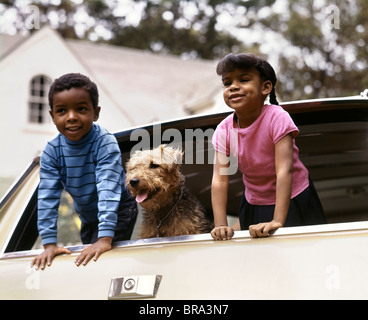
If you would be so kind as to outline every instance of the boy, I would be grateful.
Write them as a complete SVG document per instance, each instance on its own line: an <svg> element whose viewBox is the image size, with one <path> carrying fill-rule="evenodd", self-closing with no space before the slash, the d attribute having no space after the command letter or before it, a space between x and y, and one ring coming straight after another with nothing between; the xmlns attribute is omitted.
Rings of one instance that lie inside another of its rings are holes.
<svg viewBox="0 0 368 320"><path fill-rule="evenodd" d="M96 261L102 253L111 249L111 242L129 239L133 230L137 214L137 208L136 203L124 186L125 173L121 163L121 153L115 137L103 128L94 122L98 120L100 111L98 104L98 90L96 85L86 76L74 73L69 73L55 80L50 89L49 95L50 113L54 123L59 132L58 136L47 144L41 157L40 166L40 181L38 195L38 227L44 248L44 252L32 260L31 266L44 270L46 264L50 265L55 255L71 252L67 249L56 245L57 239L57 218L61 192L63 188L72 196L75 208L82 221L81 236L83 244L91 244L82 250L81 254L74 260L78 267L81 263L85 266L92 257Z"/></svg>

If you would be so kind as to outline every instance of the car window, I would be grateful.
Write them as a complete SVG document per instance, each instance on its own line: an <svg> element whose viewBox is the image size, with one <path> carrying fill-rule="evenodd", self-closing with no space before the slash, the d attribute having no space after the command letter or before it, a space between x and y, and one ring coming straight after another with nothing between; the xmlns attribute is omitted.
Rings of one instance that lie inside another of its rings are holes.
<svg viewBox="0 0 368 320"><path fill-rule="evenodd" d="M81 243L80 234L81 222L78 215L75 211L72 198L66 191L63 191L61 195L59 208L58 213L58 220L57 225L58 231L57 235L58 239L58 244L61 246L65 246L80 245ZM38 236L32 248L33 249L38 249L42 248L41 236Z"/></svg>

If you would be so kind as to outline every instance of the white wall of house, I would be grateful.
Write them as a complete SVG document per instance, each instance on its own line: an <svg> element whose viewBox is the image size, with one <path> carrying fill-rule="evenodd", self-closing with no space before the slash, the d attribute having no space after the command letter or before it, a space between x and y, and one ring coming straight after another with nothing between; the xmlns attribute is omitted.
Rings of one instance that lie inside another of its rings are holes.
<svg viewBox="0 0 368 320"><path fill-rule="evenodd" d="M51 120L42 124L29 123L29 109L30 83L33 77L40 75L47 76L52 80L68 72L79 72L89 76L94 80L91 74L73 54L58 34L50 28L43 28L25 41L0 61L0 117L1 121L0 132L0 178L18 177L29 164L33 158L41 152L47 141L53 138L57 132ZM132 125L122 112L106 94L100 88L100 102L102 109L98 122L112 132L117 131L123 127L128 127Z"/></svg>
<svg viewBox="0 0 368 320"><path fill-rule="evenodd" d="M44 114L48 121L41 123L31 123L29 119L30 85L34 76L44 76L52 81L64 74L71 72L79 72L88 76L96 83L99 89L101 112L98 123L113 133L128 128L154 121L160 121L179 118L189 114L207 113L227 109L223 102L221 90L221 82L215 71L216 62L203 60L185 61L173 56L157 55L140 50L92 43L84 41L62 39L57 32L49 27L44 27L27 38L21 39L17 46L7 50L0 40L0 55L6 51L5 55L0 57L0 198L4 192L4 185L17 178L27 167L35 156L41 153L46 143L58 133L48 114L48 104Z"/></svg>

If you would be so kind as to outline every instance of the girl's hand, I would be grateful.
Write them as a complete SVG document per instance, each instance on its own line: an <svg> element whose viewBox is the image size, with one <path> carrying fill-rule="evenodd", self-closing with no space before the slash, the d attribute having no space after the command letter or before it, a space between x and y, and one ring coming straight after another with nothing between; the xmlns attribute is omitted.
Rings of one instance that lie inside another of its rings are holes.
<svg viewBox="0 0 368 320"><path fill-rule="evenodd" d="M249 232L251 237L266 237L272 234L279 228L283 227L283 226L280 222L272 220L271 222L265 223L261 223L254 225L249 226Z"/></svg>
<svg viewBox="0 0 368 320"><path fill-rule="evenodd" d="M225 226L217 226L219 227L215 227L211 232L211 236L212 236L214 240L229 240L233 237L234 233L234 231L231 227Z"/></svg>
<svg viewBox="0 0 368 320"><path fill-rule="evenodd" d="M111 249L111 247L112 237L100 237L98 241L88 246L82 250L80 255L75 259L75 263L78 267L81 263L85 266L93 257L94 262L98 259L101 254Z"/></svg>

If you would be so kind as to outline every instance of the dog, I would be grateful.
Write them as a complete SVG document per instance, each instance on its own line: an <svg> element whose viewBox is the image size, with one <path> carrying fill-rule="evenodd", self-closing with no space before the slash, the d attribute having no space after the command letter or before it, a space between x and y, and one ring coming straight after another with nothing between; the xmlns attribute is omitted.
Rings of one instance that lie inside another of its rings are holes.
<svg viewBox="0 0 368 320"><path fill-rule="evenodd" d="M185 178L181 171L181 162L183 155L182 151L165 145L161 145L153 150L136 151L130 158L126 165L126 184L130 190L132 195L143 208L143 219L140 232L140 238L164 237L203 233L207 233L211 231L213 227L213 223L206 216L206 212L204 207L190 191L185 185Z"/></svg>

